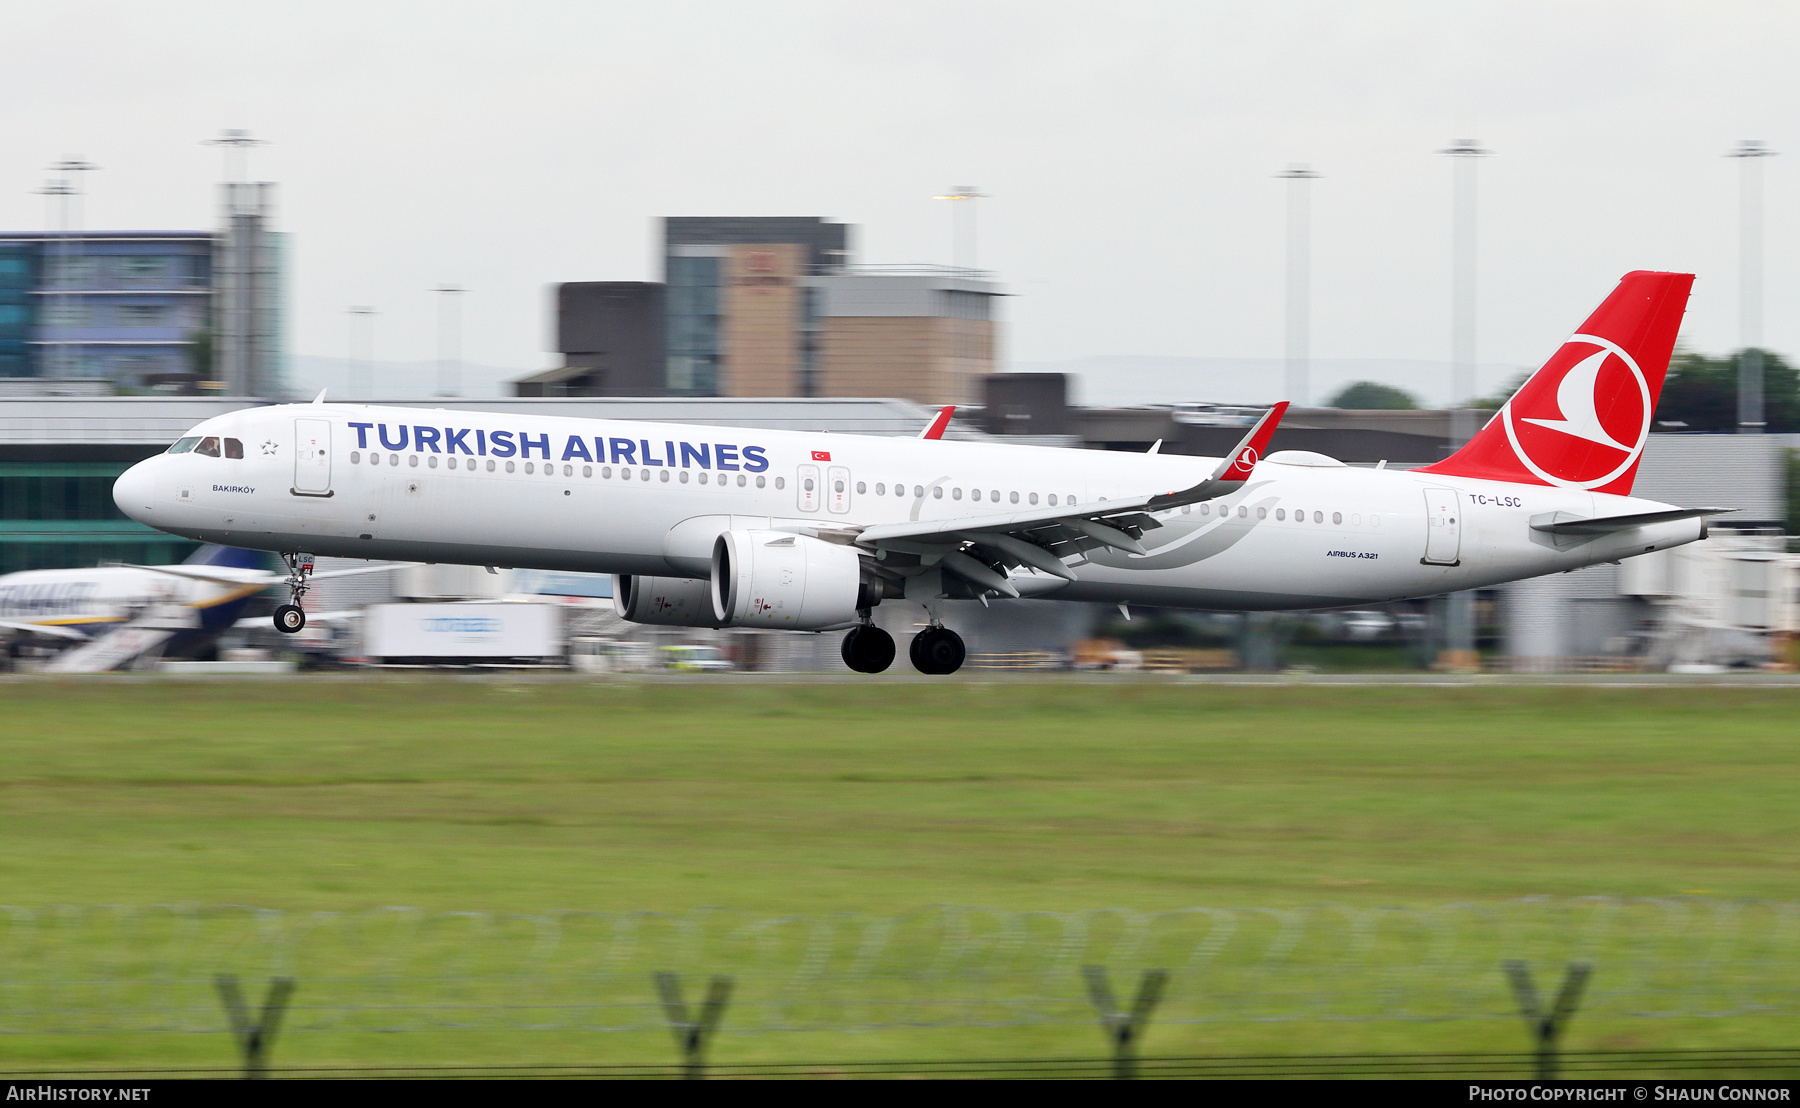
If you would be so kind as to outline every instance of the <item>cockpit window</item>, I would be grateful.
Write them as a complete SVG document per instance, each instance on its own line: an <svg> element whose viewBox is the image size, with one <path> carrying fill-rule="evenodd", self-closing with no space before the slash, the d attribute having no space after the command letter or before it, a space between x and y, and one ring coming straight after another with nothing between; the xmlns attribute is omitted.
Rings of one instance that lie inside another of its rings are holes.
<svg viewBox="0 0 1800 1108"><path fill-rule="evenodd" d="M242 459L244 455L242 442L234 438L223 438L224 457L230 459Z"/></svg>
<svg viewBox="0 0 1800 1108"><path fill-rule="evenodd" d="M200 441L200 437L183 437L170 446L166 452L170 454L186 453L192 451Z"/></svg>
<svg viewBox="0 0 1800 1108"><path fill-rule="evenodd" d="M198 445L194 448L194 452L201 455L216 457L220 457L220 438L210 436L201 439Z"/></svg>

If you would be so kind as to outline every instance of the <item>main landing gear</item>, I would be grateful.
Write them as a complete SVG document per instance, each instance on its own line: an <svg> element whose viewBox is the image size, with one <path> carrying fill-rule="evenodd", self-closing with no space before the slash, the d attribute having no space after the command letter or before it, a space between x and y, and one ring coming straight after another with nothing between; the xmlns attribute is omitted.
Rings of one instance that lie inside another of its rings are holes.
<svg viewBox="0 0 1800 1108"><path fill-rule="evenodd" d="M960 636L948 628L935 624L919 632L911 642L910 657L915 668L922 673L930 675L946 675L956 672L962 665L966 656L965 646Z"/></svg>
<svg viewBox="0 0 1800 1108"><path fill-rule="evenodd" d="M887 632L871 624L862 624L850 630L842 641L841 652L845 664L854 671L865 673L879 673L885 671L893 662L896 652L894 640Z"/></svg>
<svg viewBox="0 0 1800 1108"><path fill-rule="evenodd" d="M930 675L946 675L956 672L964 662L966 653L963 641L957 633L940 625L932 625L915 636L910 647L910 660L919 672ZM895 659L896 647L891 634L872 624L862 624L848 632L842 642L841 654L846 665L854 671L873 674L887 670Z"/></svg>
<svg viewBox="0 0 1800 1108"><path fill-rule="evenodd" d="M306 615L299 603L309 588L308 579L314 571L314 557L310 553L282 554L290 572L285 581L290 593L290 602L279 606L273 611L273 623L276 630L284 634L295 634L306 626Z"/></svg>

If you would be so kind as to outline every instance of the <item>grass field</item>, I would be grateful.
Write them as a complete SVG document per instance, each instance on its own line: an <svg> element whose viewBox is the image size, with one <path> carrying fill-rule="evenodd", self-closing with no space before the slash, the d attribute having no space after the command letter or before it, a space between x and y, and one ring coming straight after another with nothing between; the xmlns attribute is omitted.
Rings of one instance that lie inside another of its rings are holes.
<svg viewBox="0 0 1800 1108"><path fill-rule="evenodd" d="M825 684L587 683L437 679L266 681L22 681L0 685L0 901L21 906L194 903L346 911L400 904L427 909L677 911L717 905L750 914L899 913L941 903L1062 911L1112 907L1157 911L1197 906L1432 905L1543 894L1800 898L1800 689L1229 687L1074 681ZM1324 1027L1302 1046L1281 1026L1160 1031L1147 1050L1470 1047L1468 1024ZM1092 1030L1002 1030L973 1045L966 1033L902 1033L854 1039L748 1036L727 1050L833 1055L954 1050L969 1055L1091 1048ZM1784 1020L1660 1022L1601 1029L1585 1044L1795 1043ZM225 1049L142 1037L19 1036L0 1043L11 1058L100 1060ZM380 1058L396 1040L325 1034L283 1042L288 1058ZM411 1057L467 1057L469 1038L404 1036ZM564 1034L502 1036L513 1055L573 1050ZM666 1042L629 1035L605 1049L667 1051Z"/></svg>

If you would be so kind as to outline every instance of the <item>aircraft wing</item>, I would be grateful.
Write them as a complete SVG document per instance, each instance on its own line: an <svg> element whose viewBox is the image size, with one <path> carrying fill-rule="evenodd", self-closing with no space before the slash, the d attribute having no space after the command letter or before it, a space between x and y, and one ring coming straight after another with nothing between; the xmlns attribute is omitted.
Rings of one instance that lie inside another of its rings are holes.
<svg viewBox="0 0 1800 1108"><path fill-rule="evenodd" d="M0 620L0 628L28 632L45 636L80 641L88 641L91 636L74 628L6 620Z"/></svg>
<svg viewBox="0 0 1800 1108"><path fill-rule="evenodd" d="M247 579L222 577L178 566L151 566L122 563L125 567L160 573L167 575L211 583L230 588L239 588L255 584L259 589L284 583L286 579L283 575L270 573L258 578ZM316 580L393 570L420 564L409 562L396 562L310 574L308 580Z"/></svg>
<svg viewBox="0 0 1800 1108"><path fill-rule="evenodd" d="M854 535L855 544L872 550L892 550L937 560L936 564L984 588L1007 595L1018 595L1002 572L1013 565L1026 565L1072 582L1075 578L1062 559L1099 547L1110 547L1138 554L1146 553L1139 541L1143 531L1161 526L1149 513L1213 499L1241 489L1264 452L1289 403L1281 401L1261 417L1227 458L1205 479L1189 488L1079 505L867 527Z"/></svg>
<svg viewBox="0 0 1800 1108"><path fill-rule="evenodd" d="M340 623L362 617L364 613L360 610L342 610L342 611L319 613L307 613L307 624ZM242 618L233 624L233 628L265 628L269 626L269 618L265 616Z"/></svg>

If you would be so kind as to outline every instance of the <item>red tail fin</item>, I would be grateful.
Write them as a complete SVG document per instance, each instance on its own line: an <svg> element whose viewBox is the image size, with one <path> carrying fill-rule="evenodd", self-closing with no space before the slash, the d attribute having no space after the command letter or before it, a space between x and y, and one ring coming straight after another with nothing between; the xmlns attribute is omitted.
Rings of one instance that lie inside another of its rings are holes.
<svg viewBox="0 0 1800 1108"><path fill-rule="evenodd" d="M1626 274L1609 297L1468 443L1455 454L1420 471L1495 480L1586 489L1629 495L1691 288L1694 275L1640 271Z"/></svg>

